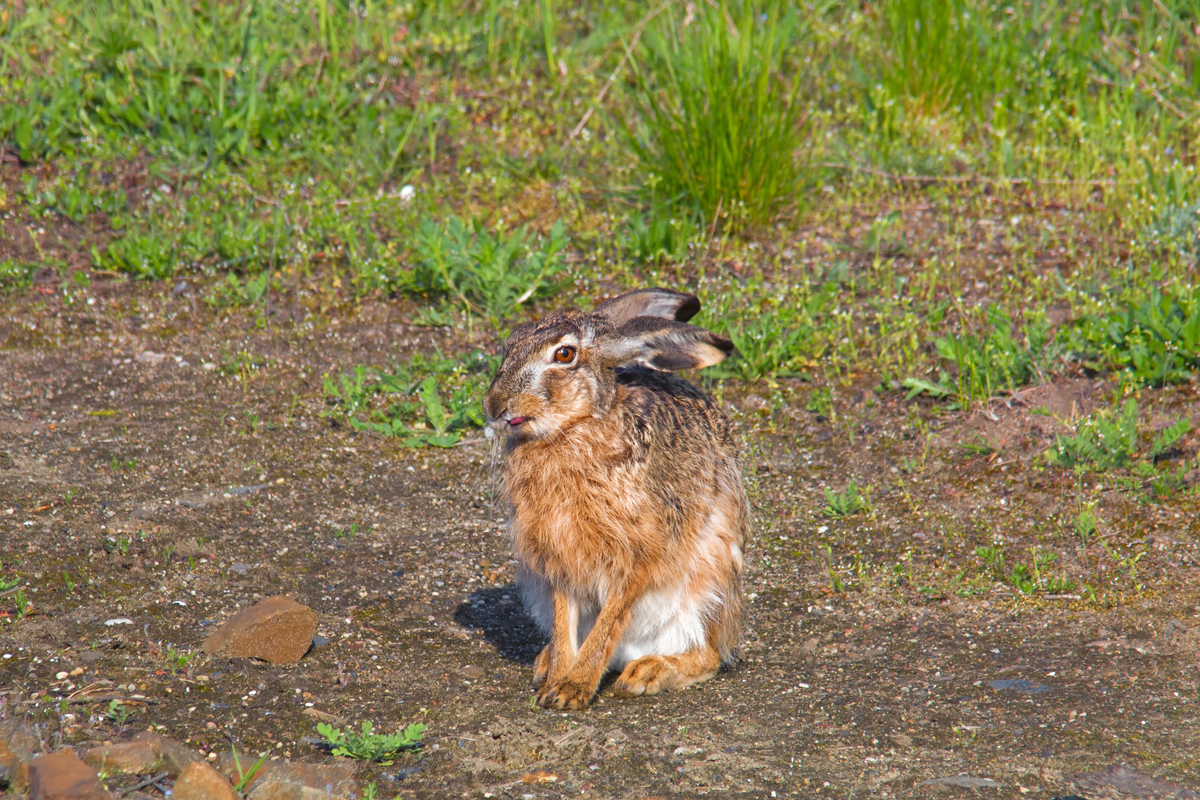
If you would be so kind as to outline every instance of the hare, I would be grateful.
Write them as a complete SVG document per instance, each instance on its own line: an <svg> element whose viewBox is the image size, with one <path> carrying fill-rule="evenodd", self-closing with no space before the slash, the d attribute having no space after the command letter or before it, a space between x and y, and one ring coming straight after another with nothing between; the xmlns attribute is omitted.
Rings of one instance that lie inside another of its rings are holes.
<svg viewBox="0 0 1200 800"><path fill-rule="evenodd" d="M620 696L653 694L706 681L735 659L743 625L742 569L750 513L729 423L708 396L670 371L707 367L720 362L734 350L731 341L686 323L701 307L696 296L663 289L644 289L606 301L590 313L565 311L515 329L506 343L504 358L482 402L490 428L500 436L505 456L503 491L527 612L551 639L534 663L536 702L546 708L577 709L590 705L607 670L621 671L613 686Z"/></svg>

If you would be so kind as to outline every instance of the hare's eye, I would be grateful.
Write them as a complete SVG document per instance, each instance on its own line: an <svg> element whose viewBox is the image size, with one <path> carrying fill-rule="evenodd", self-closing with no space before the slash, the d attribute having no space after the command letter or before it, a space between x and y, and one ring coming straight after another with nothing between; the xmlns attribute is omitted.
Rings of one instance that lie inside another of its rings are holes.
<svg viewBox="0 0 1200 800"><path fill-rule="evenodd" d="M565 364L573 361L576 355L576 349L573 347L563 345L555 351L554 358L556 362Z"/></svg>

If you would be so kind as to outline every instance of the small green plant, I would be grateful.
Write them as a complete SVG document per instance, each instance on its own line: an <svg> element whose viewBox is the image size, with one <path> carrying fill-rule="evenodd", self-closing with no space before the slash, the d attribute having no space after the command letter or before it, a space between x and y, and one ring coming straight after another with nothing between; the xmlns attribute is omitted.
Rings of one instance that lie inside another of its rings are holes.
<svg viewBox="0 0 1200 800"><path fill-rule="evenodd" d="M837 286L826 282L816 291L801 286L783 293L747 292L744 298L714 297L712 305L704 310L702 319L698 323L730 339L737 349L737 356L709 369L709 373L715 377L734 377L749 381L793 377L808 377L827 347L825 332L822 328L837 292Z"/></svg>
<svg viewBox="0 0 1200 800"><path fill-rule="evenodd" d="M1058 560L1058 554L1031 547L1029 562L1018 562L1010 566L1006 562L1004 549L999 545L977 547L975 553L986 569L995 579L1010 586L1023 594L1032 594L1039 591L1055 594L1067 593L1073 589L1074 584L1066 578L1052 573L1051 568Z"/></svg>
<svg viewBox="0 0 1200 800"><path fill-rule="evenodd" d="M1130 397L1118 411L1103 409L1076 424L1070 436L1057 435L1054 445L1043 454L1047 463L1084 471L1103 471L1115 469L1132 469L1148 477L1156 475L1155 460L1172 449L1191 429L1190 420L1181 419L1152 436L1143 436L1138 428L1139 409L1138 402Z"/></svg>
<svg viewBox="0 0 1200 800"><path fill-rule="evenodd" d="M105 717L112 722L119 726L123 726L131 715L130 709L119 699L111 699L108 705Z"/></svg>
<svg viewBox="0 0 1200 800"><path fill-rule="evenodd" d="M1165 290L1154 287L1142 300L1120 305L1104 314L1098 311L1086 313L1063 334L1068 349L1085 367L1098 371L1115 369L1136 385L1159 385L1186 381L1200 362L1200 287L1171 286Z"/></svg>
<svg viewBox="0 0 1200 800"><path fill-rule="evenodd" d="M428 726L421 723L413 723L393 734L374 734L372 722L363 721L361 734L337 729L326 723L319 723L317 727L318 732L332 748L333 755L390 765L399 753L420 748L423 735Z"/></svg>
<svg viewBox="0 0 1200 800"><path fill-rule="evenodd" d="M1082 545L1086 547L1089 539L1097 530L1097 520L1095 512L1095 503L1090 503L1080 509L1073 521L1073 528L1075 533L1080 539Z"/></svg>
<svg viewBox="0 0 1200 800"><path fill-rule="evenodd" d="M954 365L953 373L942 370L937 382L915 377L906 378L901 385L908 389L908 400L923 393L935 398L948 397L953 399L952 408L967 408L976 403L983 402L1003 391L1012 392L1032 379L1039 369L1039 363L1049 357L1048 347L1051 341L1048 327L1044 321L1026 325L1020 335L1016 334L1011 319L994 306L987 308L983 335L971 333L955 334L934 340L940 358Z"/></svg>
<svg viewBox="0 0 1200 800"><path fill-rule="evenodd" d="M833 401L832 390L827 386L819 386L812 389L805 404L805 410L821 417L828 418L832 415L833 405Z"/></svg>
<svg viewBox="0 0 1200 800"><path fill-rule="evenodd" d="M239 377L245 385L251 374L267 365L267 359L252 354L244 349L234 352L222 350L222 359L219 369L222 374L232 377Z"/></svg>
<svg viewBox="0 0 1200 800"><path fill-rule="evenodd" d="M217 284L213 294L205 297L205 302L212 306L220 307L243 306L255 306L266 297L271 287L270 282L271 275L269 270L264 270L256 275L248 275L243 279L231 270L227 275L225 281Z"/></svg>
<svg viewBox="0 0 1200 800"><path fill-rule="evenodd" d="M470 224L452 215L443 226L426 219L421 223L416 240L416 249L421 266L414 275L413 290L445 296L469 314L481 316L498 325L529 300L547 295L559 285L557 280L565 265L563 251L568 242L563 224L559 220L550 229L548 239L530 242L524 229L506 233L500 230L490 233L480 224Z"/></svg>
<svg viewBox="0 0 1200 800"><path fill-rule="evenodd" d="M169 646L164 657L167 668L172 674L186 669L188 665L195 657L195 653L188 653L178 650L173 646Z"/></svg>
<svg viewBox="0 0 1200 800"><path fill-rule="evenodd" d="M360 525L357 523L353 523L347 528L335 528L334 534L334 538L352 538L356 536L360 530Z"/></svg>
<svg viewBox="0 0 1200 800"><path fill-rule="evenodd" d="M13 601L15 609L15 619L23 619L32 611L33 605L23 588L18 588L13 596Z"/></svg>
<svg viewBox="0 0 1200 800"><path fill-rule="evenodd" d="M13 290L24 289L30 285L37 268L34 263L8 257L0 260L0 290Z"/></svg>
<svg viewBox="0 0 1200 800"><path fill-rule="evenodd" d="M1145 549L1135 554L1123 555L1106 541L1102 540L1101 545L1107 555L1118 567L1126 572L1133 587L1136 592L1141 592L1145 587L1139 582L1137 565L1146 553Z"/></svg>
<svg viewBox="0 0 1200 800"><path fill-rule="evenodd" d="M329 375L324 375L324 390L327 403L335 408L323 412L323 416L336 413L351 417L364 407L376 389L376 384L367 380L365 367L356 365L352 374L339 375L337 382Z"/></svg>
<svg viewBox="0 0 1200 800"><path fill-rule="evenodd" d="M870 508L869 499L866 493L860 490L854 481L850 481L843 492L835 492L828 488L823 489L827 503L822 512L827 516L833 518L842 518L847 517Z"/></svg>
<svg viewBox="0 0 1200 800"><path fill-rule="evenodd" d="M243 769L236 747L231 747L237 778L234 784L234 790L240 794L245 792L265 762L267 757L267 752L262 753L256 762L247 770Z"/></svg>
<svg viewBox="0 0 1200 800"><path fill-rule="evenodd" d="M21 578L16 575L10 578L6 578L0 573L0 593L7 592L20 584ZM3 569L3 563L0 561L0 569Z"/></svg>
<svg viewBox="0 0 1200 800"><path fill-rule="evenodd" d="M418 395L424 418L411 425L399 416L380 422L363 422L353 418L350 423L356 428L375 431L387 436L400 436L402 447L421 448L426 446L451 447L462 439L460 429L481 424L477 402L472 398L463 397L457 394L453 397L451 412L447 411L438 390L438 380L430 375L420 385Z"/></svg>
<svg viewBox="0 0 1200 800"><path fill-rule="evenodd" d="M683 260L687 255L689 241L702 231L691 218L680 209L674 209L669 205L659 202L652 192L647 213L642 213L640 209L627 218L625 228L629 254L636 259L646 262L670 261L675 262ZM658 182L655 175L650 182Z"/></svg>
<svg viewBox="0 0 1200 800"><path fill-rule="evenodd" d="M127 273L139 279L169 279L181 265L177 246L158 233L152 232L144 234L129 231L125 236L109 243L103 252L93 246L92 252L93 260L97 267Z"/></svg>

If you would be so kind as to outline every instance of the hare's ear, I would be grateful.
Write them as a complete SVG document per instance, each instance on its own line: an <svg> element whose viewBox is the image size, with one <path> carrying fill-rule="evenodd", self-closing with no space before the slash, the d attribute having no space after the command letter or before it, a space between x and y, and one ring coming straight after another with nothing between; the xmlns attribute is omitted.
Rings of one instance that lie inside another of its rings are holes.
<svg viewBox="0 0 1200 800"><path fill-rule="evenodd" d="M693 317L700 310L700 302L695 295L659 288L651 288L632 291L604 302L595 308L595 312L606 316L614 326L619 327L637 317L652 317L685 322Z"/></svg>
<svg viewBox="0 0 1200 800"><path fill-rule="evenodd" d="M620 326L616 332L600 343L601 361L608 367L630 366L637 364L663 371L704 368L721 362L734 351L733 343L702 328L679 322L654 317L642 316L633 319Z"/></svg>

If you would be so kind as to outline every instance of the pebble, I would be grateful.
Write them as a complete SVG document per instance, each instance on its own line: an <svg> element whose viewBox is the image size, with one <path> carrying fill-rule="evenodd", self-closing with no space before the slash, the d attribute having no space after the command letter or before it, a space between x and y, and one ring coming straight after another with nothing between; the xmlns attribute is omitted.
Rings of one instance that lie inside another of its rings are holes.
<svg viewBox="0 0 1200 800"><path fill-rule="evenodd" d="M172 797L176 800L239 800L239 796L234 790L229 781L210 765L202 762L196 762L189 765L180 775L173 788Z"/></svg>
<svg viewBox="0 0 1200 800"><path fill-rule="evenodd" d="M317 625L316 612L286 596L274 596L239 611L205 639L202 646L205 654L232 657L252 657L275 663L295 663L310 649Z"/></svg>
<svg viewBox="0 0 1200 800"><path fill-rule="evenodd" d="M71 749L65 748L50 754L38 756L28 766L28 787L30 800L104 800L110 796L100 783L96 771L84 764Z"/></svg>

